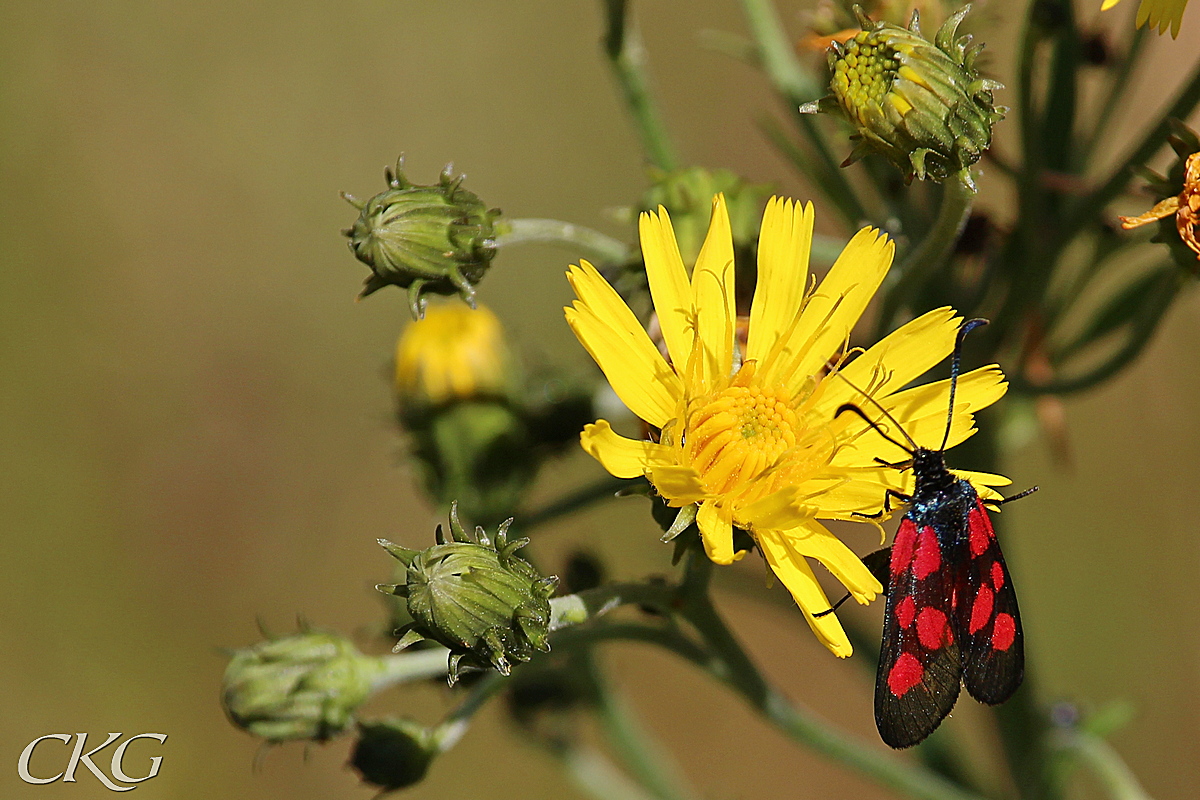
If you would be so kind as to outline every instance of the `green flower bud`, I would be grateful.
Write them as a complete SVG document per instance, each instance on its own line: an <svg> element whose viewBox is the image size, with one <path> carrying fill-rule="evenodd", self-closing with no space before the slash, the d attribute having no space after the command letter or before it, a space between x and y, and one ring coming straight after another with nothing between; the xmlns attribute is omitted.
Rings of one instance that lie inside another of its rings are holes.
<svg viewBox="0 0 1200 800"><path fill-rule="evenodd" d="M757 240L763 210L772 191L769 185L747 183L732 171L724 169L708 170L697 166L669 172L652 171L653 183L642 198L639 211L656 211L660 205L668 210L684 264L691 265L695 263L708 230L712 209L712 198L719 193L725 194L735 249L740 252L751 251Z"/></svg>
<svg viewBox="0 0 1200 800"><path fill-rule="evenodd" d="M407 288L413 317L417 319L423 317L426 291L449 296L458 293L469 305L474 306L475 286L482 278L495 254L494 221L500 214L498 209L490 209L474 194L461 186L464 176L454 177L448 164L437 184L428 186L412 184L404 175L400 159L394 173L389 169L385 171L388 189L365 202L343 193L344 197L361 212L351 228L342 232L350 238L350 247L356 257L373 269L360 296L366 296L389 284Z"/></svg>
<svg viewBox="0 0 1200 800"><path fill-rule="evenodd" d="M359 771L364 782L388 792L410 786L422 780L439 751L431 731L410 719L394 718L375 722L359 723L359 738L351 754L350 765Z"/></svg>
<svg viewBox="0 0 1200 800"><path fill-rule="evenodd" d="M235 652L225 672L222 687L222 704L229 718L236 726L271 742L299 739L325 741L342 732L351 724L353 713L369 696L374 680L384 672L381 660L362 655L351 643L335 635L315 632L303 632L265 641Z"/></svg>
<svg viewBox="0 0 1200 800"><path fill-rule="evenodd" d="M423 416L401 414L401 421L412 437L414 459L428 494L444 506L457 498L467 520L491 525L510 516L519 504L536 472L539 462L526 422L518 411L506 403L491 401L462 401Z"/></svg>
<svg viewBox="0 0 1200 800"><path fill-rule="evenodd" d="M508 540L507 531L512 519L501 524L493 540L480 526L471 537L459 522L456 504L450 512L450 538L439 524L436 545L421 551L411 550L381 539L380 544L406 566L405 584L376 586L380 591L407 598L408 610L414 621L404 628L394 653L426 638L450 648L448 679L452 686L462 671L493 668L505 675L510 674L513 662L527 662L536 650L549 652L550 597L557 586L557 577L542 578L530 564L515 554L529 539Z"/></svg>
<svg viewBox="0 0 1200 800"><path fill-rule="evenodd" d="M978 160L991 143L992 126L1003 117L1006 109L993 105L993 91L1003 87L998 82L980 77L973 65L983 45L970 46L970 36L956 38L957 28L970 9L968 4L946 20L931 43L923 37L915 11L908 29L886 22L874 23L857 9L862 30L843 44L832 42L828 51L832 96L801 106L801 112L838 111L856 127L858 143L844 165L852 163L872 151L882 153L903 171L908 181L914 176L941 182L954 175L970 185L971 181L967 168Z"/></svg>

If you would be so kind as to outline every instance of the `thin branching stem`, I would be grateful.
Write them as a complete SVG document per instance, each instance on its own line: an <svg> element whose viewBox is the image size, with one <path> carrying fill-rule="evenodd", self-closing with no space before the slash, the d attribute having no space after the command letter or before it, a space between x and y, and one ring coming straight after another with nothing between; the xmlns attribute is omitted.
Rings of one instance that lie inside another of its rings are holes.
<svg viewBox="0 0 1200 800"><path fill-rule="evenodd" d="M496 247L510 247L516 245L535 243L558 244L571 249L603 265L623 263L631 257L631 249L623 242L587 227L554 219L519 218L506 221L497 227L503 228L495 240Z"/></svg>
<svg viewBox="0 0 1200 800"><path fill-rule="evenodd" d="M1061 230L1060 237L1063 244L1069 242L1082 230L1099 216L1107 205L1125 190L1135 168L1146 163L1166 141L1171 130L1170 119L1186 119L1200 101L1200 63L1198 61L1191 76L1181 89L1172 103L1157 122L1128 154L1111 172L1108 178L1074 204Z"/></svg>
<svg viewBox="0 0 1200 800"><path fill-rule="evenodd" d="M638 33L629 20L627 0L603 0L606 19L604 48L628 109L632 115L649 162L660 169L669 172L679 168L680 160L649 87L649 80L646 73L646 57Z"/></svg>

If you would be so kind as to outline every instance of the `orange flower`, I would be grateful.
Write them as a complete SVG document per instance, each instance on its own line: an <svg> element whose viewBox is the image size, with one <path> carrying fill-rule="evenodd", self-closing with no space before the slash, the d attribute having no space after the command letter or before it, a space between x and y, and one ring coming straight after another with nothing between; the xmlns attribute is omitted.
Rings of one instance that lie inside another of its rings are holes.
<svg viewBox="0 0 1200 800"><path fill-rule="evenodd" d="M1131 229L1175 215L1176 225L1179 235L1188 248L1195 252L1200 261L1200 152L1196 152L1187 157L1183 189L1178 196L1166 198L1158 203L1150 210L1140 215L1131 217L1121 216L1122 228Z"/></svg>

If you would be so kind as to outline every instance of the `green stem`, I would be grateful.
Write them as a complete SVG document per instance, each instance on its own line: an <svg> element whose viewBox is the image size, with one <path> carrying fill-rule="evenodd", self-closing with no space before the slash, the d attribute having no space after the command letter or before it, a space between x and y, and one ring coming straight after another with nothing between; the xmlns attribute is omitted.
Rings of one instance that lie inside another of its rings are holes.
<svg viewBox="0 0 1200 800"><path fill-rule="evenodd" d="M1059 0L1042 5L1057 17L1053 32L1054 40L1051 66L1041 130L1042 151L1051 170L1065 172L1070 170L1074 139L1074 130L1078 89L1077 75L1082 46L1071 0Z"/></svg>
<svg viewBox="0 0 1200 800"><path fill-rule="evenodd" d="M768 0L742 0L743 10L757 49L758 60L773 87L786 104L813 153L793 162L805 172L819 189L823 189L842 214L849 228L857 228L868 216L851 183L835 158L813 115L798 113L798 105L820 98L826 88L810 74L796 57L793 43L786 32L773 3Z"/></svg>
<svg viewBox="0 0 1200 800"><path fill-rule="evenodd" d="M1082 732L1061 730L1054 733L1053 742L1056 747L1072 754L1088 767L1098 779L1112 800L1151 800L1149 796L1128 766L1108 743L1099 737Z"/></svg>
<svg viewBox="0 0 1200 800"><path fill-rule="evenodd" d="M588 745L562 741L547 747L579 789L596 800L655 800L654 796L638 785L613 764L606 756L597 749Z"/></svg>
<svg viewBox="0 0 1200 800"><path fill-rule="evenodd" d="M437 647L383 656L379 660L381 671L372 682L371 689L372 694L402 683L444 676L447 672L448 650L442 647Z"/></svg>
<svg viewBox="0 0 1200 800"><path fill-rule="evenodd" d="M943 184L943 193L937 218L919 245L909 252L896 268L890 271L891 286L885 286L885 301L879 318L880 334L889 330L897 314L916 291L940 268L952 251L970 214L977 193L967 170L961 174L949 177Z"/></svg>
<svg viewBox="0 0 1200 800"><path fill-rule="evenodd" d="M532 243L543 243L560 244L571 248L603 264L621 263L631 258L631 250L625 243L587 227L553 219L520 218L507 220L497 225L502 229L495 241L497 248Z"/></svg>
<svg viewBox="0 0 1200 800"><path fill-rule="evenodd" d="M1170 132L1170 119L1186 119L1200 100L1200 63L1197 63L1195 70L1174 101L1155 126L1148 131L1128 155L1111 173L1103 183L1076 203L1062 228L1061 242L1069 242L1091 221L1102 213L1105 207L1123 191L1133 174L1133 169L1146 163L1166 140Z"/></svg>
<svg viewBox="0 0 1200 800"><path fill-rule="evenodd" d="M561 597L551 598L551 611L550 630L554 631L586 622L623 605L638 604L656 608L669 607L672 590L666 584L648 583L612 583Z"/></svg>
<svg viewBox="0 0 1200 800"><path fill-rule="evenodd" d="M1083 374L1072 377L1052 380L1044 383L1031 383L1021 374L1011 375L1013 389L1026 393L1043 395L1047 394L1066 395L1090 389L1106 381L1121 371L1140 355L1155 333L1162 318L1169 309L1182 286L1181 277L1171 272L1153 291L1141 313L1130 324L1130 329L1123 344L1104 361Z"/></svg>
<svg viewBox="0 0 1200 800"><path fill-rule="evenodd" d="M756 45L759 61L775 88L789 100L797 105L816 99L826 90L801 64L796 57L793 42L789 39L773 3L768 0L742 0L742 8Z"/></svg>
<svg viewBox="0 0 1200 800"><path fill-rule="evenodd" d="M633 117L649 162L663 171L672 171L679 168L679 159L649 89L645 69L646 64L645 53L637 33L628 20L626 0L603 0L607 25L604 41L604 48L615 76L621 88L624 99Z"/></svg>
<svg viewBox="0 0 1200 800"><path fill-rule="evenodd" d="M866 212L842 174L840 169L819 157L815 158L807 151L794 142L775 119L766 117L759 120L759 128L768 139L793 166L816 188L820 188L841 214L848 228L856 228L866 217ZM805 131L814 132L813 121L805 114L798 122Z"/></svg>
<svg viewBox="0 0 1200 800"><path fill-rule="evenodd" d="M594 483L588 485L557 499L542 507L519 516L521 530L527 531L584 508L598 501L615 496L621 490L644 483L644 479L622 479L606 477Z"/></svg>
<svg viewBox="0 0 1200 800"><path fill-rule="evenodd" d="M906 763L892 754L866 745L840 732L812 713L793 705L779 692L768 684L726 625L712 604L707 592L708 578L712 566L704 556L692 552L682 590L684 616L701 634L725 669L720 678L784 733L824 755L869 777L884 786L910 797L925 800L980 800L979 795L965 791L924 768Z"/></svg>
<svg viewBox="0 0 1200 800"><path fill-rule="evenodd" d="M494 672L490 672L473 686L464 701L449 714L432 732L432 739L439 752L445 752L452 748L466 732L475 713L503 687L506 677Z"/></svg>
<svg viewBox="0 0 1200 800"><path fill-rule="evenodd" d="M595 690L595 712L609 742L632 775L652 794L662 800L692 800L694 793L687 789L681 774L671 758L655 740L651 738L635 718L628 704L608 686L592 654L587 652L581 657Z"/></svg>
<svg viewBox="0 0 1200 800"><path fill-rule="evenodd" d="M1099 113L1096 117L1093 131L1080 150L1079 166L1089 164L1095 152L1096 147L1106 132L1117 127L1110 124L1115 117L1114 113L1128 85L1145 44L1151 37L1149 25L1134 30L1128 47L1108 88L1106 96Z"/></svg>

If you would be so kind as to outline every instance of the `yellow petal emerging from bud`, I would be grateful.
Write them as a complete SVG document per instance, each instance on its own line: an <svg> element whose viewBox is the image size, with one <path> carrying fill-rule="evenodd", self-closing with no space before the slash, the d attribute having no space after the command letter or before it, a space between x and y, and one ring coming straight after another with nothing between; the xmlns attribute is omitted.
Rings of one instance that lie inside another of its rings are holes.
<svg viewBox="0 0 1200 800"><path fill-rule="evenodd" d="M965 170L978 160L991 143L992 126L1003 117L1004 109L994 106L992 93L1001 85L979 76L973 65L982 45L971 46L969 37L957 37L957 28L970 7L966 6L947 20L932 41L923 38L916 13L908 29L862 17L863 30L843 44L831 43L828 52L832 97L800 107L803 112L838 111L856 127L859 142L845 163L850 164L872 150L886 156L910 178L915 177L941 182L954 175L969 183Z"/></svg>
<svg viewBox="0 0 1200 800"><path fill-rule="evenodd" d="M447 304L429 308L424 318L408 325L396 346L395 387L399 402L405 408L438 406L452 401L507 396L512 382L513 366L500 321L489 309L481 306L473 310L464 306Z"/></svg>

